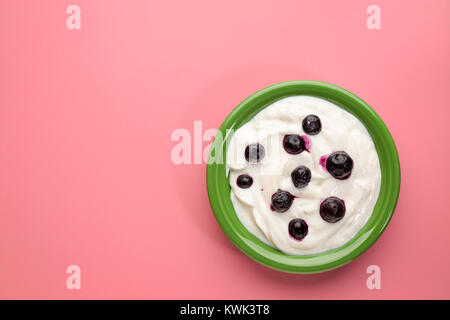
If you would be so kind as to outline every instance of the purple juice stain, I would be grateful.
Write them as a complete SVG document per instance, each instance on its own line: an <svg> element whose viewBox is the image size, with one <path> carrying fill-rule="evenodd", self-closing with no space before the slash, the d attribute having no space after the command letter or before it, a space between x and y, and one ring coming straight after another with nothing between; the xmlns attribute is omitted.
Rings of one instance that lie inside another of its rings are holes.
<svg viewBox="0 0 450 320"><path fill-rule="evenodd" d="M310 150L312 146L312 142L310 137L306 135L304 135L300 137L304 138L303 139L305 143L305 148L307 152L311 152L308 150Z"/></svg>
<svg viewBox="0 0 450 320"><path fill-rule="evenodd" d="M328 171L326 167L327 160L329 155L324 155L320 157L319 163L323 168L327 173Z"/></svg>

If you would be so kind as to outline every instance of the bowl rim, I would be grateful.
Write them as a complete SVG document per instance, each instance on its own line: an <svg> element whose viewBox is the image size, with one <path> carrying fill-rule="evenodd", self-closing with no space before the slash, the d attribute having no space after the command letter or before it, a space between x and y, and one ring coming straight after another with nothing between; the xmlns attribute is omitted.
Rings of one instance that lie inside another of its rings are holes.
<svg viewBox="0 0 450 320"><path fill-rule="evenodd" d="M215 217L223 231L239 250L252 259L270 268L291 273L317 273L334 269L348 263L356 258L372 246L386 228L393 215L399 197L401 176L398 153L391 135L383 121L369 105L356 95L338 86L326 82L311 80L292 80L278 83L264 88L252 94L235 107L223 122L218 131L223 139L214 138L209 153L206 178L209 201ZM379 159L381 171L381 181L380 192L372 214L366 223L353 238L340 247L315 254L295 256L286 254L264 243L246 229L242 224L236 214L230 198L231 189L226 172L226 147L233 134L226 129L236 130L259 112L274 102L286 97L297 95L305 95L318 97L332 102L357 117L367 129L374 143ZM216 152L222 152L222 162L215 161Z"/></svg>

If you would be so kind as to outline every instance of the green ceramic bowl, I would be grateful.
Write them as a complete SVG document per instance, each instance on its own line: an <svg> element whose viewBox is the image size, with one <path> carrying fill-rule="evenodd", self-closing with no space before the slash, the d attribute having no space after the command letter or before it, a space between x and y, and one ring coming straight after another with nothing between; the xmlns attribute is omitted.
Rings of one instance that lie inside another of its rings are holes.
<svg viewBox="0 0 450 320"><path fill-rule="evenodd" d="M398 156L394 142L387 128L381 119L369 105L355 95L337 86L323 82L299 80L284 82L267 87L251 95L236 107L228 116L219 129L223 139L215 139L211 147L207 169L207 185L209 200L215 216L222 229L231 241L244 253L251 258L264 265L277 270L293 273L316 273L336 268L353 260L369 248L383 232L392 217L399 196L400 180L400 168ZM341 247L316 254L298 256L288 255L263 243L248 231L242 224L236 214L230 198L231 190L226 172L226 151L227 141L232 138L232 133L227 133L227 129L237 129L254 117L257 113L278 100L292 95L306 95L319 97L327 100L341 107L355 116L364 124L373 139L380 161L382 179L380 193L372 214L367 222L355 237ZM222 152L223 161L213 161L218 152Z"/></svg>

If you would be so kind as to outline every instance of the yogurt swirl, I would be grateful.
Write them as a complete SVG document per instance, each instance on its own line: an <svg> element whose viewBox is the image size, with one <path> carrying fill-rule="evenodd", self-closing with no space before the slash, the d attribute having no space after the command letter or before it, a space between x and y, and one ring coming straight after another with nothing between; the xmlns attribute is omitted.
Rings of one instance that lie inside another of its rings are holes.
<svg viewBox="0 0 450 320"><path fill-rule="evenodd" d="M331 102L320 98L308 96L292 96L280 100L265 108L252 119L236 131L229 143L226 162L231 188L231 199L238 217L248 231L267 244L287 254L302 255L313 254L340 247L354 237L371 215L379 194L381 179L381 172L378 156L373 142L366 128L356 117ZM350 156L354 164L350 175L344 179L337 179L328 172L325 165L328 155L341 150ZM341 199L345 205L345 215L338 221L334 223L327 222L321 217L320 208L322 202L329 197ZM292 206L282 212L274 211L271 206L272 196L279 190L285 191L293 196ZM283 147L283 141L287 135L298 135L303 138L305 150L296 154L288 153ZM295 187L290 173L300 166L308 168L312 176L306 186ZM321 130L318 134L309 135L302 129L302 120L312 113L321 120ZM263 146L263 158L259 161L248 161L245 155L247 146L256 144ZM302 219L307 225L307 234L300 240L289 233L293 229L293 224L289 227L290 222L297 221L297 227ZM247 182L252 180L250 187L240 188L237 182L240 175L246 175Z"/></svg>

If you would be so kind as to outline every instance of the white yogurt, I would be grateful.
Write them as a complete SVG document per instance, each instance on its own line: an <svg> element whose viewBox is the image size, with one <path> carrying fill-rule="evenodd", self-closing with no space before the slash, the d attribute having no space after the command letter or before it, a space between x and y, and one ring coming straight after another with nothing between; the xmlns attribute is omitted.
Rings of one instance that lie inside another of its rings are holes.
<svg viewBox="0 0 450 320"><path fill-rule="evenodd" d="M278 101L267 107L235 132L228 146L227 163L231 188L231 199L238 217L245 227L258 238L269 245L291 255L302 255L316 253L340 247L354 237L371 215L379 194L381 174L378 156L373 142L365 127L356 117L332 103L319 98L308 96L292 96ZM344 151L353 158L354 166L350 177L345 180L334 179L320 164L320 158L336 151ZM331 195L344 200L346 209L344 218L335 223L330 223L323 220L319 212L320 202ZM288 154L283 147L283 137L288 134L296 134L309 137L311 145L308 150L296 155ZM279 189L290 192L295 198L290 209L282 213L271 210L271 197ZM299 189L294 186L291 179L291 171L302 164L311 170L311 180L306 187ZM289 235L288 226L290 220L301 217L308 225L308 233L300 242ZM255 143L261 143L266 150L263 160L255 164L249 164L244 155L246 146ZM316 135L309 136L302 130L302 119L311 114L318 116L322 124L322 130ZM251 188L243 189L237 186L236 181L240 174L248 174L254 179Z"/></svg>

